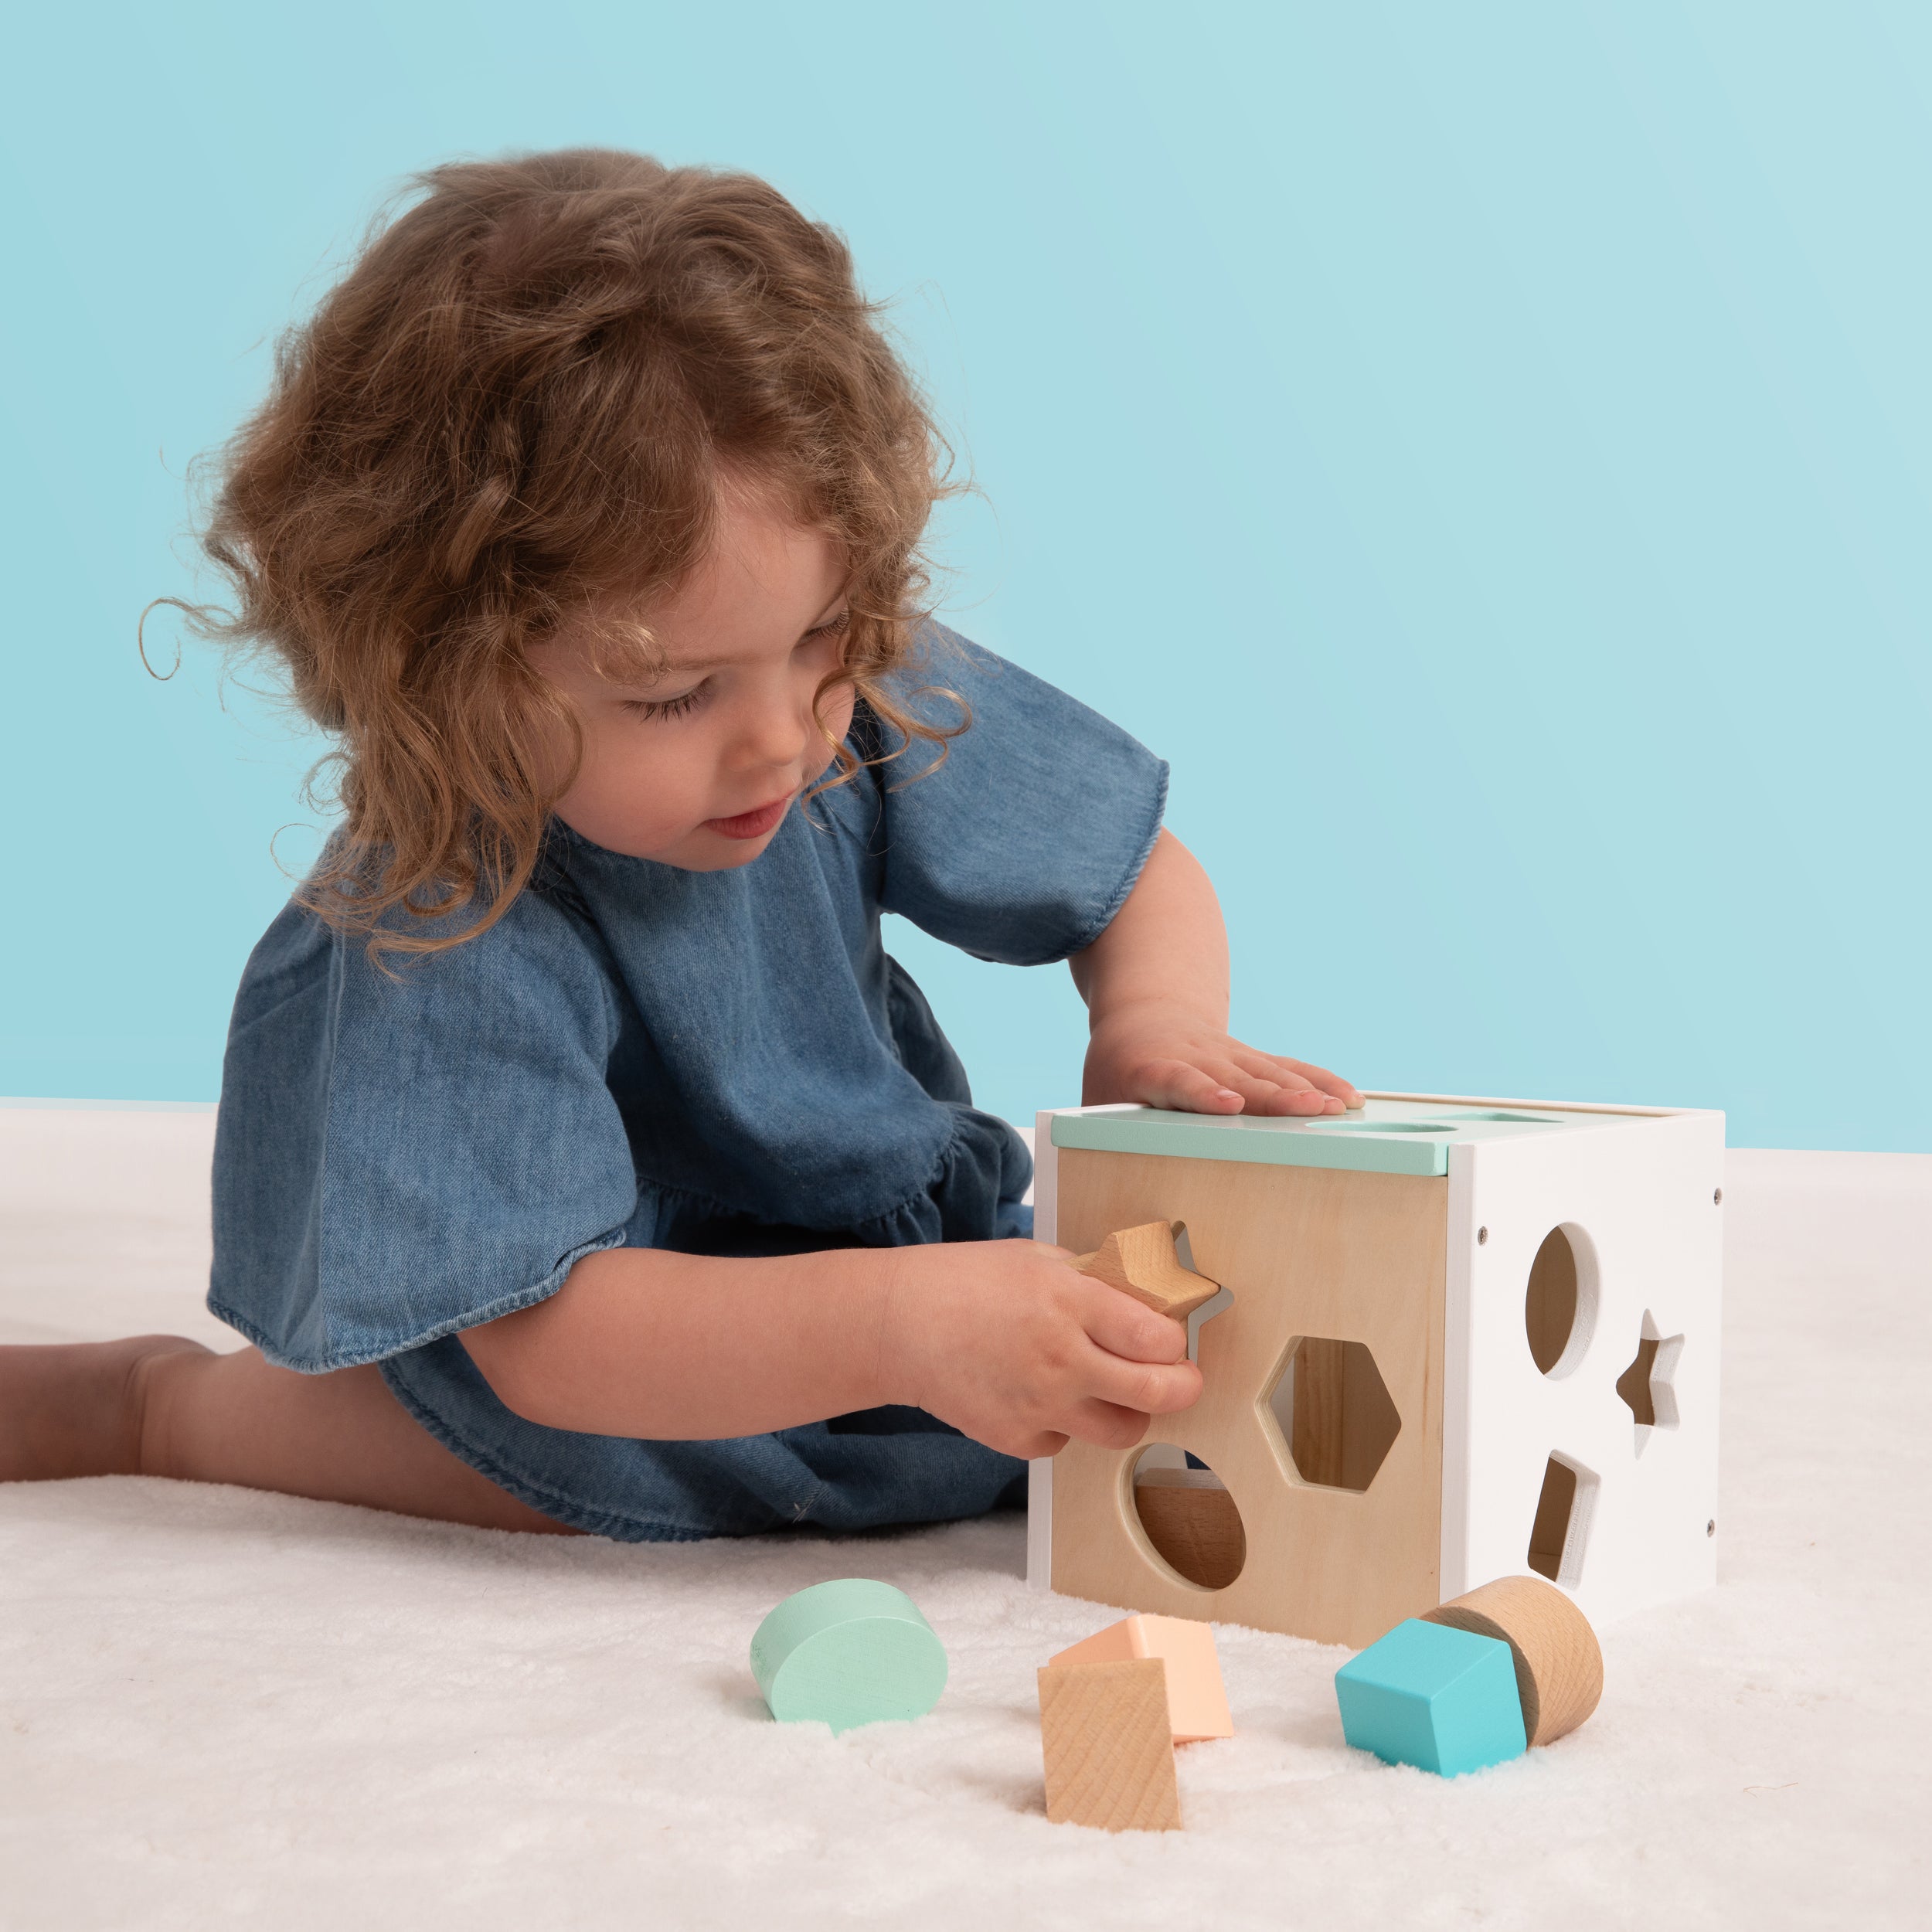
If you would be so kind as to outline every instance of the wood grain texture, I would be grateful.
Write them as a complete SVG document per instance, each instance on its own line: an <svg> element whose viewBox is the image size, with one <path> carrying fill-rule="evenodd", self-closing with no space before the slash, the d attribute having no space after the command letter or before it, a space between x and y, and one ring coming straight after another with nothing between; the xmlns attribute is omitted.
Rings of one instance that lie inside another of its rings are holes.
<svg viewBox="0 0 1932 1932"><path fill-rule="evenodd" d="M1182 1223L1155 1221L1109 1233L1095 1251L1079 1256L1073 1264L1082 1271L1126 1294L1158 1312L1182 1321L1218 1293L1221 1284L1185 1267L1179 1259L1175 1244Z"/></svg>
<svg viewBox="0 0 1932 1932"><path fill-rule="evenodd" d="M1442 1356L1447 1179L1060 1149L1057 1238L1079 1253L1114 1230L1156 1219L1185 1221L1196 1267L1230 1290L1233 1303L1201 1328L1198 1353L1206 1389L1194 1409L1158 1420L1148 1435L1195 1454L1222 1479L1243 1522L1247 1556L1238 1577L1218 1590L1191 1583L1160 1557L1135 1510L1132 1471L1139 1453L1072 1443L1055 1459L1053 1587L1077 1597L1166 1615L1216 1618L1362 1648L1402 1619L1434 1607L1440 1599ZM1300 1335L1361 1342L1369 1349L1400 1422L1397 1437L1366 1492L1311 1484L1298 1471L1267 1400Z"/></svg>
<svg viewBox="0 0 1932 1932"><path fill-rule="evenodd" d="M1051 1821L1080 1824L1110 1831L1179 1829L1181 1823L1164 1663L1158 1657L1041 1667L1038 1676L1047 1815Z"/></svg>
<svg viewBox="0 0 1932 1932"><path fill-rule="evenodd" d="M1546 1744L1580 1726L1596 1709L1604 1687L1601 1653L1593 1628L1580 1609L1564 1591L1534 1577L1513 1577L1495 1580L1425 1614L1425 1620L1502 1640L1509 1645L1513 1654L1525 1731L1530 1746Z"/></svg>
<svg viewBox="0 0 1932 1932"><path fill-rule="evenodd" d="M1207 1590L1222 1590L1237 1579L1246 1561L1246 1539L1240 1513L1225 1487L1181 1483L1172 1479L1202 1472L1156 1470L1142 1473L1134 1481L1134 1502L1140 1524L1159 1556L1185 1579Z"/></svg>
<svg viewBox="0 0 1932 1932"><path fill-rule="evenodd" d="M1369 1488L1400 1428L1400 1417L1376 1370L1371 1352L1360 1344L1309 1336L1301 1340L1294 1350L1290 1447L1299 1474L1309 1482L1360 1492Z"/></svg>
<svg viewBox="0 0 1932 1932"><path fill-rule="evenodd" d="M1138 1614L1119 1621L1049 1659L1049 1668L1158 1657L1164 1663L1170 1730L1175 1745L1233 1736L1234 1730L1211 1626L1195 1621Z"/></svg>

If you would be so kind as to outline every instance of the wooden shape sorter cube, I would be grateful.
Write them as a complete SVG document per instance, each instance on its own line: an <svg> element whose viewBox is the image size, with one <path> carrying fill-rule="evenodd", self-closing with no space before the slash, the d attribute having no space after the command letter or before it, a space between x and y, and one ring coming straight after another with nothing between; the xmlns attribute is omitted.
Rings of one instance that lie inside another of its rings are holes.
<svg viewBox="0 0 1932 1932"><path fill-rule="evenodd" d="M1375 1094L1360 1113L1303 1119L1176 1114L1138 1107L1065 1109L1038 1118L1036 1234L1086 1255L1114 1233L1157 1221L1182 1224L1182 1260L1223 1291L1188 1318L1205 1393L1192 1410L1155 1420L1141 1445L1119 1451L1077 1442L1031 1470L1028 1572L1034 1586L1155 1614L1237 1622L1361 1648L1395 1625L1495 1578L1533 1570L1559 1586L1596 1624L1714 1582L1723 1117L1713 1112Z"/></svg>

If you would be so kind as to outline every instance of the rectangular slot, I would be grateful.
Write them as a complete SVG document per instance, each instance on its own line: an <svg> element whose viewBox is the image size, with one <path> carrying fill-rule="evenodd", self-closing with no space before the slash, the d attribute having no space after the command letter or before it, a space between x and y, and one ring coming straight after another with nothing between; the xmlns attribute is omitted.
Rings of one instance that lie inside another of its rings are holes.
<svg viewBox="0 0 1932 1932"><path fill-rule="evenodd" d="M1553 1453L1548 1461L1531 1530L1526 1561L1530 1570L1566 1588L1574 1588L1580 1580L1587 1546L1589 1528L1599 1480L1594 1473Z"/></svg>

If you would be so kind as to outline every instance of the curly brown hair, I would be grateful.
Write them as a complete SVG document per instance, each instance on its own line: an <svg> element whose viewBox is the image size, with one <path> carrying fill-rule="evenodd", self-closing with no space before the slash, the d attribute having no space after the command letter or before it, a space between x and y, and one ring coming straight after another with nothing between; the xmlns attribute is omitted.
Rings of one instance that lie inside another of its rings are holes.
<svg viewBox="0 0 1932 1932"><path fill-rule="evenodd" d="M817 697L849 683L906 744L953 736L896 705L879 680L908 660L928 577L919 546L934 503L947 492L945 446L856 281L845 243L760 179L589 148L435 168L416 179L420 197L376 231L313 315L279 343L270 395L222 452L202 546L232 587L232 613L186 606L198 629L278 662L303 712L333 735L345 822L298 896L379 953L429 953L460 943L492 924L532 876L553 804L571 782L549 748L580 740L574 713L525 655L565 617L614 595L640 600L676 587L707 552L726 478L773 487L845 548L852 610L840 665ZM649 641L617 631L603 645L634 664ZM860 760L827 733L842 783Z"/></svg>

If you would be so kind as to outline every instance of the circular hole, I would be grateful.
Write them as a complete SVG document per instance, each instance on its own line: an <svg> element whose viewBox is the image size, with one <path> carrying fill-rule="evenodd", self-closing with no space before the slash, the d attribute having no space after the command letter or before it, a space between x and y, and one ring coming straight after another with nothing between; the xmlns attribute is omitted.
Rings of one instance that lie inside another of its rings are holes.
<svg viewBox="0 0 1932 1932"><path fill-rule="evenodd" d="M1711 1519L1707 1522L1706 1532L1707 1538L1714 1537L1716 1526L1714 1519Z"/></svg>
<svg viewBox="0 0 1932 1932"><path fill-rule="evenodd" d="M1486 1225L1479 1227L1477 1232L1477 1240L1479 1246L1486 1244L1489 1236L1489 1231Z"/></svg>
<svg viewBox="0 0 1932 1932"><path fill-rule="evenodd" d="M1587 1349L1595 1318L1597 1299L1594 1254L1581 1230L1566 1225L1552 1230L1539 1248L1529 1273L1525 1303L1526 1332L1532 1357L1540 1372L1552 1378L1567 1375L1576 1367Z"/></svg>
<svg viewBox="0 0 1932 1932"><path fill-rule="evenodd" d="M1246 1560L1245 1529L1233 1497L1212 1470L1170 1444L1155 1444L1145 1448L1131 1465L1131 1497L1136 1519L1157 1555L1183 1580L1203 1590L1224 1589L1240 1576Z"/></svg>
<svg viewBox="0 0 1932 1932"><path fill-rule="evenodd" d="M1723 1189L1719 1187L1713 1190L1713 1200L1714 1205L1721 1205L1723 1199Z"/></svg>

